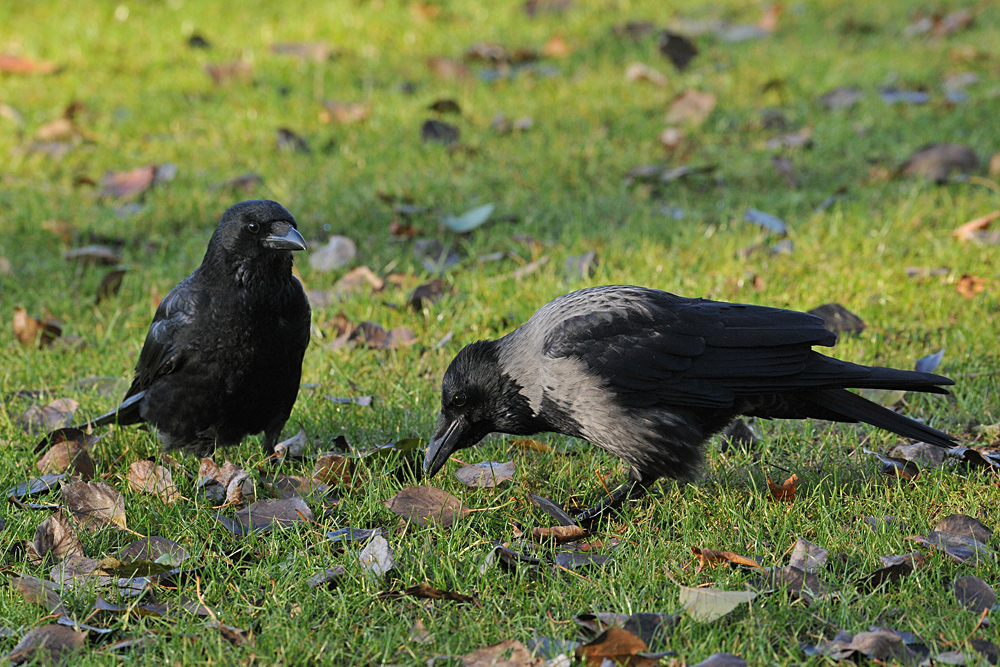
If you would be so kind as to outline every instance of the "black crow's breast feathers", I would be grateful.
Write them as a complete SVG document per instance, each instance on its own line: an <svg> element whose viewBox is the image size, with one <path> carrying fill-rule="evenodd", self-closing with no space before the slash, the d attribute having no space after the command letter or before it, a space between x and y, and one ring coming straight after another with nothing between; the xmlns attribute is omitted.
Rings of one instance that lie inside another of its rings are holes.
<svg viewBox="0 0 1000 667"><path fill-rule="evenodd" d="M625 286L610 286L581 290L551 302L532 318L546 332L542 346L546 359L575 358L626 404L660 403L692 407L731 407L740 389L781 391L799 386L802 371L818 356L811 353L812 345L832 345L837 337L825 328L820 318L804 313L773 308L686 298L651 289Z"/></svg>

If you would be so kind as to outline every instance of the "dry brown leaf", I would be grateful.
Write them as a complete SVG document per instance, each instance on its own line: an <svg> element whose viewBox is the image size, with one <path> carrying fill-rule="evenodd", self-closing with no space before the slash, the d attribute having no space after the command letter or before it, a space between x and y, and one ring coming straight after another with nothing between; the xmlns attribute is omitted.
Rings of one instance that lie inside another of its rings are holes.
<svg viewBox="0 0 1000 667"><path fill-rule="evenodd" d="M767 478L767 481L770 493L773 500L790 502L795 499L796 488L799 478L793 474L780 485Z"/></svg>
<svg viewBox="0 0 1000 667"><path fill-rule="evenodd" d="M71 470L86 480L92 479L95 474L95 464L89 453L88 448L89 443L86 435L77 429L59 429L49 436L51 443L36 465L42 474L61 473Z"/></svg>
<svg viewBox="0 0 1000 667"><path fill-rule="evenodd" d="M26 553L28 561L35 566L41 565L49 554L57 561L76 555L83 555L83 547L75 528L64 510L60 508L37 527L32 540L26 543Z"/></svg>
<svg viewBox="0 0 1000 667"><path fill-rule="evenodd" d="M123 172L109 172L102 179L103 189L101 193L101 197L120 199L127 199L136 197L150 188L154 183L157 169L156 165L147 165Z"/></svg>
<svg viewBox="0 0 1000 667"><path fill-rule="evenodd" d="M524 644L519 641L508 639L463 655L461 659L463 667L545 667L546 661L542 658L533 657L531 653Z"/></svg>
<svg viewBox="0 0 1000 667"><path fill-rule="evenodd" d="M777 29L778 21L783 11L783 7L781 3L776 2L766 10L758 21L756 25L761 29L768 32L773 32Z"/></svg>
<svg viewBox="0 0 1000 667"><path fill-rule="evenodd" d="M173 481L170 470L149 460L142 460L130 463L127 479L130 488L136 492L152 494L158 497L167 504L173 503L181 497L179 490Z"/></svg>
<svg viewBox="0 0 1000 667"><path fill-rule="evenodd" d="M436 76L446 79L457 79L470 78L472 74L468 67L461 62L453 59L440 57L434 57L427 60L427 66Z"/></svg>
<svg viewBox="0 0 1000 667"><path fill-rule="evenodd" d="M29 316L25 308L16 308L13 319L13 329L16 336L23 345L36 345L40 347L50 346L62 333L62 327L58 323L39 319Z"/></svg>
<svg viewBox="0 0 1000 667"><path fill-rule="evenodd" d="M683 92L673 100L666 115L666 123L673 124L695 126L699 126L707 119L717 103L717 96L711 93L690 89Z"/></svg>
<svg viewBox="0 0 1000 667"><path fill-rule="evenodd" d="M578 647L575 652L576 656L591 667L600 667L606 659L617 665L628 667L651 667L657 663L658 659L641 655L649 649L640 637L629 631L614 626L609 628L587 643Z"/></svg>
<svg viewBox="0 0 1000 667"><path fill-rule="evenodd" d="M467 516L470 512L459 499L443 490L428 486L415 486L402 489L391 498L383 502L387 508L408 522L414 522L423 527L437 523L445 527L449 527L459 520Z"/></svg>
<svg viewBox="0 0 1000 667"><path fill-rule="evenodd" d="M539 542L546 542L553 541L558 544L576 541L587 537L588 532L579 526L573 525L571 526L563 525L544 528L540 527L533 528L530 534L531 538Z"/></svg>
<svg viewBox="0 0 1000 667"><path fill-rule="evenodd" d="M314 466L313 473L314 478L332 486L337 485L350 485L354 466L353 461L341 455L335 454L326 454L318 458Z"/></svg>
<svg viewBox="0 0 1000 667"><path fill-rule="evenodd" d="M640 62L636 62L628 65L625 71L625 77L628 82L638 82L643 81L651 83L658 87L665 87L668 82L667 77L657 70L650 66Z"/></svg>
<svg viewBox="0 0 1000 667"><path fill-rule="evenodd" d="M236 80L247 81L251 79L252 75L252 66L246 62L238 61L234 61L236 62L209 64L205 66L205 71L212 79L216 85L221 85Z"/></svg>
<svg viewBox="0 0 1000 667"><path fill-rule="evenodd" d="M324 494L330 489L329 485L317 479L305 476L283 475L276 475L271 479L265 482L269 489L280 499L285 499L295 497L304 497L313 494Z"/></svg>
<svg viewBox="0 0 1000 667"><path fill-rule="evenodd" d="M546 444L530 438L516 438L510 442L512 445L521 449L534 451L541 453L547 453L551 451L551 448Z"/></svg>
<svg viewBox="0 0 1000 667"><path fill-rule="evenodd" d="M564 37L560 34L556 34L548 40L542 48L542 55L552 58L563 58L568 56L572 53L573 49L566 41Z"/></svg>
<svg viewBox="0 0 1000 667"><path fill-rule="evenodd" d="M0 54L0 72L10 74L51 74L59 71L60 67L55 63L47 61L41 61L8 54Z"/></svg>
<svg viewBox="0 0 1000 667"><path fill-rule="evenodd" d="M719 563L730 563L755 568L761 568L760 564L750 557L742 556L733 552L692 546L691 550L700 559L698 570L699 572L706 567Z"/></svg>
<svg viewBox="0 0 1000 667"><path fill-rule="evenodd" d="M490 461L480 463L465 465L454 473L456 478L468 487L478 487L491 488L513 480L516 468L513 462L499 463Z"/></svg>
<svg viewBox="0 0 1000 667"><path fill-rule="evenodd" d="M252 530L259 531L270 526L281 527L304 521L311 522L315 519L311 510L302 498L298 497L284 499L268 499L255 502L237 513L236 518L246 531Z"/></svg>
<svg viewBox="0 0 1000 667"><path fill-rule="evenodd" d="M969 274L963 274L955 286L960 295L967 299L975 298L978 294L984 291L986 286L986 280L980 277Z"/></svg>
<svg viewBox="0 0 1000 667"><path fill-rule="evenodd" d="M979 240L983 238L985 232L995 220L1000 219L1000 210L996 210L968 222L955 229L952 233L953 237L963 241Z"/></svg>
<svg viewBox="0 0 1000 667"><path fill-rule="evenodd" d="M66 611L60 596L58 585L54 582L37 578L32 576L15 576L10 578L10 584L27 602L45 607L52 615L63 615Z"/></svg>
<svg viewBox="0 0 1000 667"><path fill-rule="evenodd" d="M326 123L350 124L364 121L370 117L372 110L370 105L362 103L343 103L329 100L323 103L324 108L320 113L319 118L321 122Z"/></svg>
<svg viewBox="0 0 1000 667"><path fill-rule="evenodd" d="M44 406L38 405L31 406L18 418L23 429L29 433L47 433L67 426L71 423L73 415L79 406L78 402L69 398L59 398Z"/></svg>
<svg viewBox="0 0 1000 667"><path fill-rule="evenodd" d="M112 524L126 530L127 526L124 498L118 491L104 482L86 482L80 481L62 485L61 492L67 507L79 525L91 531L97 530Z"/></svg>
<svg viewBox="0 0 1000 667"><path fill-rule="evenodd" d="M377 275L366 266L360 266L353 269L343 276L334 286L333 290L338 298L363 293L380 292L385 286L385 281Z"/></svg>
<svg viewBox="0 0 1000 667"><path fill-rule="evenodd" d="M57 665L66 663L69 657L83 648L86 643L88 631L77 631L70 627L59 624L49 624L34 628L25 634L19 642L5 657L13 664L19 664L29 662L33 664Z"/></svg>

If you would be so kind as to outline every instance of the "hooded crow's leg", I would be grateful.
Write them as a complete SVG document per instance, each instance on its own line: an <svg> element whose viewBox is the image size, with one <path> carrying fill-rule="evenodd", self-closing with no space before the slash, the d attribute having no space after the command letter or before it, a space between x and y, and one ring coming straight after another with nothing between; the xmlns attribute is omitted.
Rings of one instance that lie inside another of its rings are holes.
<svg viewBox="0 0 1000 667"><path fill-rule="evenodd" d="M639 498L647 493L649 482L633 480L630 475L630 479L617 488L599 502L577 514L575 518L578 525L588 528L594 525L607 514L620 508L626 501Z"/></svg>

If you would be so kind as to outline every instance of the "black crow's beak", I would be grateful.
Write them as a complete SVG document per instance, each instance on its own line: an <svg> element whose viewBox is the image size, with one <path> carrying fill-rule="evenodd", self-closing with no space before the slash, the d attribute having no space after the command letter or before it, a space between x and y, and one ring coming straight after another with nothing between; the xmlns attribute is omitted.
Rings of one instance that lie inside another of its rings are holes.
<svg viewBox="0 0 1000 667"><path fill-rule="evenodd" d="M260 242L269 249L298 251L307 249L305 240L297 230L290 223L282 221L275 221L271 227L271 233Z"/></svg>
<svg viewBox="0 0 1000 667"><path fill-rule="evenodd" d="M454 451L461 448L460 444L466 429L466 423L464 419L458 418L450 422L442 416L427 449L424 462L424 471L428 478L437 473L444 465Z"/></svg>

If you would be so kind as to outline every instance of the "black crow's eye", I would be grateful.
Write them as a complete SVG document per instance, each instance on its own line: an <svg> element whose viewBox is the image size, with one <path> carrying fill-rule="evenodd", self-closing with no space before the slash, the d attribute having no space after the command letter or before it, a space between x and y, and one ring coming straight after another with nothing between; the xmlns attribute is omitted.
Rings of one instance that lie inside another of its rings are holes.
<svg viewBox="0 0 1000 667"><path fill-rule="evenodd" d="M257 234L260 229L260 225L256 222L250 222L245 226L249 232L253 234Z"/></svg>
<svg viewBox="0 0 1000 667"><path fill-rule="evenodd" d="M464 392L458 392L453 396L452 400L452 404L457 407L461 407L466 403L467 397Z"/></svg>

